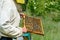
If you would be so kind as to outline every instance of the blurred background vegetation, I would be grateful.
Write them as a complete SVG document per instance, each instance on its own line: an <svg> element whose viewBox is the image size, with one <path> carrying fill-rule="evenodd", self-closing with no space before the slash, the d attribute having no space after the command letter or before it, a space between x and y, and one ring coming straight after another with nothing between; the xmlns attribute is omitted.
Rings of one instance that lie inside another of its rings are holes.
<svg viewBox="0 0 60 40"><path fill-rule="evenodd" d="M33 34L32 35L32 40L60 40L60 0L28 0L28 3L26 7L26 11L25 11L27 15L35 17L37 17L41 18L43 24L44 30L44 36Z"/></svg>

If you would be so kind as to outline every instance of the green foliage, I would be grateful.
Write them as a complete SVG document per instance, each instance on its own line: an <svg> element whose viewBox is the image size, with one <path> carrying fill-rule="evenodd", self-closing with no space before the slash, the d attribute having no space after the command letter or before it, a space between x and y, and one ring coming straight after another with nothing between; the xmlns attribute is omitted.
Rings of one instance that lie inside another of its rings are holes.
<svg viewBox="0 0 60 40"><path fill-rule="evenodd" d="M60 13L56 13L58 14L56 15L57 14L53 15L52 20L56 22L59 22L60 20Z"/></svg>
<svg viewBox="0 0 60 40"><path fill-rule="evenodd" d="M49 3L45 3L45 11L53 12L52 11L60 10L60 6L59 2L53 2L55 1Z"/></svg>
<svg viewBox="0 0 60 40"><path fill-rule="evenodd" d="M27 7L27 12L29 10L30 15L35 16L40 16L45 17L47 15L52 13L53 12L60 11L60 0L29 0ZM59 18L60 21L59 17L56 17L56 19L55 18L51 19L54 20L52 19L58 20ZM54 15L55 15L55 14L54 13ZM57 18L58 18L58 19L57 19Z"/></svg>
<svg viewBox="0 0 60 40"><path fill-rule="evenodd" d="M39 16L43 14L42 13L44 10L44 1L40 1L42 0L38 1L40 0L31 0L29 3L28 7L29 11L30 9L31 15Z"/></svg>

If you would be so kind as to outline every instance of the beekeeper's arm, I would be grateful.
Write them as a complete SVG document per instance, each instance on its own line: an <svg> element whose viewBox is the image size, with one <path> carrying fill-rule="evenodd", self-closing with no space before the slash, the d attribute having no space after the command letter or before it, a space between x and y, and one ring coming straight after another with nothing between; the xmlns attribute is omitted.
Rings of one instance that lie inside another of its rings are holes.
<svg viewBox="0 0 60 40"><path fill-rule="evenodd" d="M8 0L8 2L4 3L2 7L2 9L0 15L0 32L5 35L11 37L17 37L22 35L22 28L18 27L16 27L10 23L12 22L10 21L12 21L16 18L13 18L13 20L9 20L12 19L10 17L10 13L14 12L13 11L12 9L11 11L11 4L9 4L9 1L11 0ZM15 11L16 13L18 12L16 11ZM14 5L13 4L13 6L14 6Z"/></svg>

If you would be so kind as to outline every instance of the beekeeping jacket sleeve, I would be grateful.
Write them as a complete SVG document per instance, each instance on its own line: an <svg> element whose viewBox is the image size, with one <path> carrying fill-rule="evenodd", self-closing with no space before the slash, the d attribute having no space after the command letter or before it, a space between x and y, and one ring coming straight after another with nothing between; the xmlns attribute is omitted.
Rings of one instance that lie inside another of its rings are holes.
<svg viewBox="0 0 60 40"><path fill-rule="evenodd" d="M22 35L22 28L19 27L20 19L20 17L15 5L13 1L14 0L0 0L0 36L4 36L13 37L18 37Z"/></svg>

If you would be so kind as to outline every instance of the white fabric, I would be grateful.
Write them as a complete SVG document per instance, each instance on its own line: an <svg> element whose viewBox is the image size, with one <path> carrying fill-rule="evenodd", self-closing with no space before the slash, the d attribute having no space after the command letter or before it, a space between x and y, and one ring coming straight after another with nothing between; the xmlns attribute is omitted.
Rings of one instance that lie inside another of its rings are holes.
<svg viewBox="0 0 60 40"><path fill-rule="evenodd" d="M19 27L20 17L15 5L13 1L14 0L0 0L0 36L13 37L17 37L22 35L22 28Z"/></svg>

